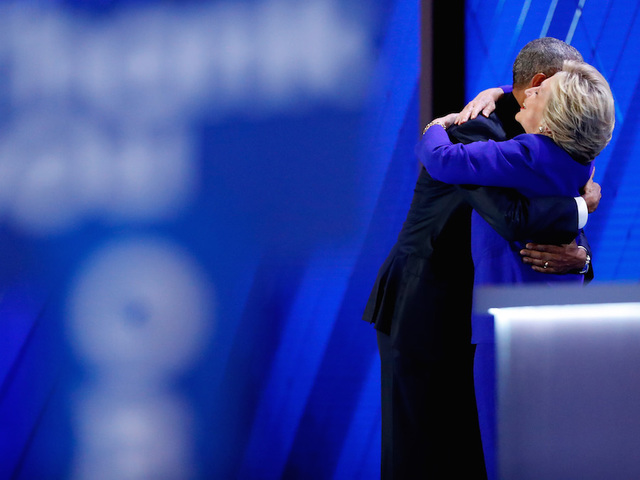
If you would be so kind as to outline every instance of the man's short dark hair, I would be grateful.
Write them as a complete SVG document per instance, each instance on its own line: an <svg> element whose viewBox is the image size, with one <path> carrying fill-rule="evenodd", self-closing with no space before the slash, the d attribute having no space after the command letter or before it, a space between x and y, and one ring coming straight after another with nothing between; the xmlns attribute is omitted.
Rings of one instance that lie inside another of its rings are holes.
<svg viewBox="0 0 640 480"><path fill-rule="evenodd" d="M513 86L521 88L526 86L536 73L542 73L549 77L562 70L564 60L570 60L582 62L583 58L577 49L558 39L551 37L543 37L531 41L524 46L519 53L513 65Z"/></svg>

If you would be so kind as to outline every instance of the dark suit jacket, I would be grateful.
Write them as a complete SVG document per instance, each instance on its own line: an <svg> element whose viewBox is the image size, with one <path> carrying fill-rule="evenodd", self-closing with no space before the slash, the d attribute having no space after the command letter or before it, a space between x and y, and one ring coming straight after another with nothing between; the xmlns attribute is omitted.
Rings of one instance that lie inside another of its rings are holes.
<svg viewBox="0 0 640 480"><path fill-rule="evenodd" d="M468 345L471 340L471 308L473 277L473 267L470 251L470 215L472 206L506 239L514 239L523 236L529 238L542 232L550 232L549 239L574 238L577 231L577 212L573 198L545 198L529 200L510 190L481 187L462 187L437 182L423 168L416 184L411 206L396 243L380 269L363 315L364 319L375 324L376 329L391 336L393 346L428 360L438 361L446 353L455 354L455 345Z"/></svg>

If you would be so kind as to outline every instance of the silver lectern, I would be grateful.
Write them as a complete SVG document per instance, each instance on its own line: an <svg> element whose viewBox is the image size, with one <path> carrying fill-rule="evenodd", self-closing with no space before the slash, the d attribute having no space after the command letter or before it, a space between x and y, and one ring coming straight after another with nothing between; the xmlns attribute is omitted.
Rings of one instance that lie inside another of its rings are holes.
<svg viewBox="0 0 640 480"><path fill-rule="evenodd" d="M498 464L500 480L567 480L640 479L640 284L608 285L565 287L527 286L486 288L476 292L475 310L493 313L495 320L497 376Z"/></svg>

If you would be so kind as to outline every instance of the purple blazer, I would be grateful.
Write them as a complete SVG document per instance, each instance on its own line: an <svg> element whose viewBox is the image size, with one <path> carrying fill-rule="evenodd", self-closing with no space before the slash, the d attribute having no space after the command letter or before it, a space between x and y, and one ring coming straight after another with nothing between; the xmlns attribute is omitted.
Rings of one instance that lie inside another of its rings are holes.
<svg viewBox="0 0 640 480"><path fill-rule="evenodd" d="M580 164L546 135L524 134L503 142L490 141L467 144L452 144L443 128L434 126L424 135L417 148L418 155L432 177L445 183L509 187L514 188L529 197L552 196L578 196L580 188L587 183L593 165Z"/></svg>
<svg viewBox="0 0 640 480"><path fill-rule="evenodd" d="M529 197L552 196L578 196L580 188L587 184L593 165L579 163L547 136L534 134L524 134L503 142L476 142L465 145L451 143L445 130L437 125L430 128L420 141L416 149L419 158L434 178L448 184L467 184L508 187L514 188ZM530 266L522 263L519 251L523 245L517 242L508 242L500 236L483 220L475 214L472 221L472 252L475 270L475 285L539 282L551 283L564 282L582 283L582 275L552 275L535 272Z"/></svg>

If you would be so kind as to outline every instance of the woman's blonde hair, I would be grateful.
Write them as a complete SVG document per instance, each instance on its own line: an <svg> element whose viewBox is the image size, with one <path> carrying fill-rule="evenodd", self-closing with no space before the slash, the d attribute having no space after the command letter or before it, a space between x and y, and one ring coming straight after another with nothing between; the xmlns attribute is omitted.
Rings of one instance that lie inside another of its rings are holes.
<svg viewBox="0 0 640 480"><path fill-rule="evenodd" d="M551 95L543 115L543 122L550 131L550 135L554 141L577 160L586 163L592 160L601 152L611 139L615 121L615 113L613 96L606 80L595 68L585 63L565 60L562 70L554 75L558 79L552 83Z"/></svg>

